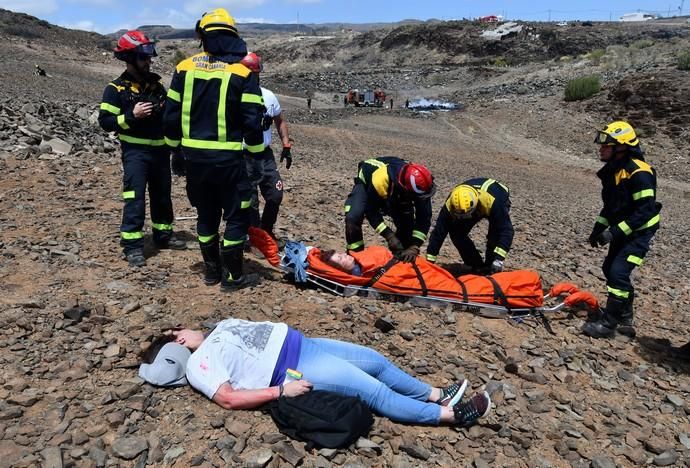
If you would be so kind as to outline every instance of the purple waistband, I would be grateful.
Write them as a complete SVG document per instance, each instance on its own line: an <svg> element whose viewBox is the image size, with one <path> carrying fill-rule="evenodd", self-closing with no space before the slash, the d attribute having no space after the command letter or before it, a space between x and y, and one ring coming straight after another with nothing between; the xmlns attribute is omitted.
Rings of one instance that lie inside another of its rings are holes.
<svg viewBox="0 0 690 468"><path fill-rule="evenodd" d="M283 344L271 379L270 386L276 386L283 383L287 369L296 369L299 361L300 350L303 337L302 333L288 326L288 332Z"/></svg>

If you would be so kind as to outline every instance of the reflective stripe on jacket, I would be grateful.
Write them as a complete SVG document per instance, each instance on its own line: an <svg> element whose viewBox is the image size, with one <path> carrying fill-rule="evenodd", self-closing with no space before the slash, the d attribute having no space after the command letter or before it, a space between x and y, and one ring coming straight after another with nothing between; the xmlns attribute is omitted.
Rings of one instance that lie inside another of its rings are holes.
<svg viewBox="0 0 690 468"><path fill-rule="evenodd" d="M658 228L660 219L661 204L656 201L656 171L640 157L639 159L633 157L607 163L597 174L602 183L602 199L604 205L596 221L600 231L609 226L614 238L622 239L638 231Z"/></svg>
<svg viewBox="0 0 690 468"><path fill-rule="evenodd" d="M185 154L190 160L205 161L216 161L224 157L235 157L242 154L244 141L247 152L255 154L262 153L264 149L261 123L263 112L263 101L257 75L240 63L226 63L204 52L183 60L176 68L167 97L166 110L164 117L165 135L167 143L174 147L181 145L185 150Z"/></svg>
<svg viewBox="0 0 690 468"><path fill-rule="evenodd" d="M120 140L125 146L129 144L144 146L160 147L165 145L162 120L166 94L165 88L160 82L161 77L154 73L149 73L143 83L138 82L126 71L106 86L100 106L98 120L99 124L104 130L117 133ZM137 102L150 102L154 105L152 114L145 118L135 119L133 109Z"/></svg>

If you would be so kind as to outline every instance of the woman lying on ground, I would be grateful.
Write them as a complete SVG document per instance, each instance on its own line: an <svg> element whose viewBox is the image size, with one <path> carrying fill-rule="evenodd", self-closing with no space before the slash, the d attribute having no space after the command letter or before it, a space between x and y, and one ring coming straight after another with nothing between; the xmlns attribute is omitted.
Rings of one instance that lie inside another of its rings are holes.
<svg viewBox="0 0 690 468"><path fill-rule="evenodd" d="M363 346L331 339L306 337L296 330L283 323L255 322L232 318L219 322L210 334L188 329L179 329L157 338L143 354L139 374L147 382L160 386L173 386L189 384L225 409L253 409L281 396L292 397L306 393L313 389L330 391L347 396L358 396L375 412L398 422L436 425L445 424L469 426L490 412L491 400L486 392L476 394L467 401L461 401L467 385L467 380L442 388L433 387L414 378L397 367L376 351ZM300 380L290 380L297 375Z"/></svg>

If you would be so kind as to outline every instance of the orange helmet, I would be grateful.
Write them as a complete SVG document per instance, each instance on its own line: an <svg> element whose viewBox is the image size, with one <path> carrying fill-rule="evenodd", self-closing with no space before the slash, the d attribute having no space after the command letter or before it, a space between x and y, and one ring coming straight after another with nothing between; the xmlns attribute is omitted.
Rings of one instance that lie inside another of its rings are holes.
<svg viewBox="0 0 690 468"><path fill-rule="evenodd" d="M114 50L114 54L117 59L127 62L131 62L140 57L152 57L157 56L154 41L150 40L144 33L138 30L132 30L126 32L120 37Z"/></svg>
<svg viewBox="0 0 690 468"><path fill-rule="evenodd" d="M239 62L244 65L248 68L253 72L258 73L263 71L263 64L260 56L253 52L248 52L248 54Z"/></svg>
<svg viewBox="0 0 690 468"><path fill-rule="evenodd" d="M407 163L400 170L398 178L398 183L405 191L413 194L421 198L431 198L435 192L436 188L431 172L423 165L411 163Z"/></svg>

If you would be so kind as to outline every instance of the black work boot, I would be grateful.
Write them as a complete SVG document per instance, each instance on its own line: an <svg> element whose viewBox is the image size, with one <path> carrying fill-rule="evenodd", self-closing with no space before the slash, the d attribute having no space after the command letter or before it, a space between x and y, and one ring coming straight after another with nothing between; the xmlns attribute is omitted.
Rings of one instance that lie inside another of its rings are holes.
<svg viewBox="0 0 690 468"><path fill-rule="evenodd" d="M124 253L125 257L128 262L130 267L141 267L146 264L146 260L144 254L143 249L134 249Z"/></svg>
<svg viewBox="0 0 690 468"><path fill-rule="evenodd" d="M626 304L622 314L620 322L618 328L618 332L623 335L634 338L636 334L633 321L634 316L633 305L634 295L635 294L631 293Z"/></svg>
<svg viewBox="0 0 690 468"><path fill-rule="evenodd" d="M260 282L258 274L243 274L243 263L244 249L242 244L237 246L225 247L220 249L222 265L221 290L225 292L230 292L247 287L254 286Z"/></svg>
<svg viewBox="0 0 690 468"><path fill-rule="evenodd" d="M685 360L690 361L690 342L689 342L676 349L674 353L676 357Z"/></svg>
<svg viewBox="0 0 690 468"><path fill-rule="evenodd" d="M614 296L608 296L606 307L603 311L602 316L599 320L592 322L588 322L583 325L582 330L583 334L595 338L610 338L614 336L616 328L620 322L627 300L618 298Z"/></svg>
<svg viewBox="0 0 690 468"><path fill-rule="evenodd" d="M162 250L166 249L175 250L187 250L187 245L185 241L181 239L175 237L171 237L171 238L165 241L156 244L157 248Z"/></svg>
<svg viewBox="0 0 690 468"><path fill-rule="evenodd" d="M221 263L219 241L217 237L209 243L203 243L199 242L200 248L204 262L205 267L204 278L204 284L208 286L218 284L221 280L221 269L222 271Z"/></svg>

